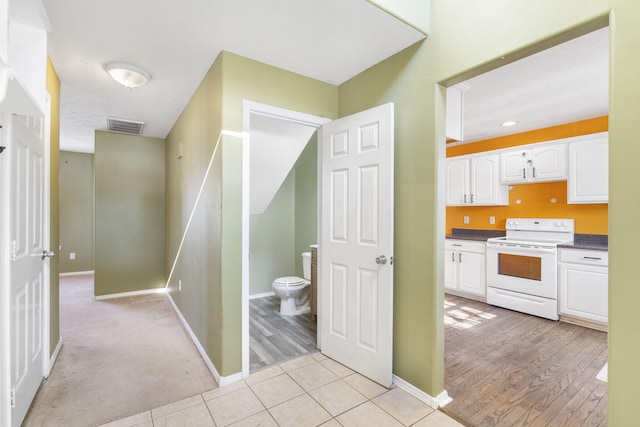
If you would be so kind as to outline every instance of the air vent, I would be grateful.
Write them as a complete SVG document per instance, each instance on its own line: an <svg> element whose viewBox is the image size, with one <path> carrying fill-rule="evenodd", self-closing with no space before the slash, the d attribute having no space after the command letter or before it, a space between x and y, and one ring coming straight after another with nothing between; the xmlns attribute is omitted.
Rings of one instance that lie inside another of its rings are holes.
<svg viewBox="0 0 640 427"><path fill-rule="evenodd" d="M126 134L135 135L142 135L143 125L144 127L144 122L134 121L121 119L111 118L107 118L108 131Z"/></svg>

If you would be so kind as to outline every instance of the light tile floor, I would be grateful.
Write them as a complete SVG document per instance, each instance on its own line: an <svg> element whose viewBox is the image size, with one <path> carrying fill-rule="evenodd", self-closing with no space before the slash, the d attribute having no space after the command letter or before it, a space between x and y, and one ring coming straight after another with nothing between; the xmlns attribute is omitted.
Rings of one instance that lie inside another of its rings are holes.
<svg viewBox="0 0 640 427"><path fill-rule="evenodd" d="M334 426L361 427L409 426L420 427L461 427L462 425L441 412L436 410L399 388L387 389L317 352L262 370L242 381L101 426L104 427L226 427L272 426L277 427Z"/></svg>

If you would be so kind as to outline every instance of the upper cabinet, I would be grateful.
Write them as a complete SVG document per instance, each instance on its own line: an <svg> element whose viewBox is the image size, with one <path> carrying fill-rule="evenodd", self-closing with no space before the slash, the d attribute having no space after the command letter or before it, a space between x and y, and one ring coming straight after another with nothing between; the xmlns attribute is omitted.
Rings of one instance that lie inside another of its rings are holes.
<svg viewBox="0 0 640 427"><path fill-rule="evenodd" d="M495 154L456 157L448 159L446 165L446 205L451 206L508 205L508 186L499 183L499 154Z"/></svg>
<svg viewBox="0 0 640 427"><path fill-rule="evenodd" d="M5 112L21 114L32 116L44 116L46 96L47 33L50 27L46 12L40 0L0 0L0 112Z"/></svg>
<svg viewBox="0 0 640 427"><path fill-rule="evenodd" d="M526 146L519 148L506 150L500 154L501 162L501 170L500 181L503 183L515 184L516 183L528 183L550 181L559 181L567 179L566 162L566 143L557 143L530 148Z"/></svg>
<svg viewBox="0 0 640 427"><path fill-rule="evenodd" d="M569 173L567 189L567 202L576 204L599 203L608 203L608 133L593 134L587 139L569 143Z"/></svg>

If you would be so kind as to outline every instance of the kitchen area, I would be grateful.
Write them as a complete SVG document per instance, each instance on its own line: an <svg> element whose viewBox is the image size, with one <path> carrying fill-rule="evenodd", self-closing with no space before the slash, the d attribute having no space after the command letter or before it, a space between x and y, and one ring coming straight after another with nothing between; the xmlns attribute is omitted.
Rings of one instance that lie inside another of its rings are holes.
<svg viewBox="0 0 640 427"><path fill-rule="evenodd" d="M445 172L446 232L444 252L445 332L445 387L453 401L443 410L466 425L584 425L606 425L606 381L608 306L608 146L608 118L601 94L583 94L593 110L542 121L527 128L512 130L533 117L542 117L558 106L547 106L547 113L534 106L520 112L513 101L528 95L528 104L542 104L531 94L502 93L501 120L481 110L499 101L479 101L473 96L488 98L482 84L498 87L497 81L509 79L518 74L535 75L536 65L545 64L530 90L552 87L550 63L562 62L562 51L580 57L581 42L594 48L607 37L605 28L569 42L571 46L558 45L546 60L544 51L526 59L528 64L511 63L513 70L494 70L496 76L481 76L450 88L447 98L447 120L454 125L448 135ZM498 122L513 118L512 129L491 130L487 120ZM582 78L570 64L558 64L577 80ZM567 103L554 100L568 112L575 99ZM592 68L582 73L595 80Z"/></svg>

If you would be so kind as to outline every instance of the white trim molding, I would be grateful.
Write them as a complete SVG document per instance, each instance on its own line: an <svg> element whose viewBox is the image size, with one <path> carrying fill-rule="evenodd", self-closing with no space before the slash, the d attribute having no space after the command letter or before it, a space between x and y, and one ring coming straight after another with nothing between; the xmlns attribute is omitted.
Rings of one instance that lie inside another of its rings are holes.
<svg viewBox="0 0 640 427"><path fill-rule="evenodd" d="M445 406L453 400L448 395L446 390L442 391L438 396L434 397L426 393L404 380L393 374L393 378L392 382L397 386L423 402L435 409L441 408Z"/></svg>
<svg viewBox="0 0 640 427"><path fill-rule="evenodd" d="M257 299L262 298L268 297L275 296L275 292L273 291L269 292L267 292L258 294L254 294L249 296L249 300Z"/></svg>
<svg viewBox="0 0 640 427"><path fill-rule="evenodd" d="M218 372L213 363L204 349L196 336L168 291L163 288L161 289L166 296L184 327L197 349L206 365L219 387L223 386L242 380L243 378L242 372L236 373L226 377L221 376Z"/></svg>
<svg viewBox="0 0 640 427"><path fill-rule="evenodd" d="M83 275L93 275L94 273L94 271L92 270L90 271L86 271L72 272L60 273L59 276L62 277L78 276Z"/></svg>
<svg viewBox="0 0 640 427"><path fill-rule="evenodd" d="M166 293L165 288L155 288L151 289L120 293L102 295L98 296L94 296L94 299L99 301L102 300L107 300L117 298L144 295L162 293Z"/></svg>
<svg viewBox="0 0 640 427"><path fill-rule="evenodd" d="M51 370L53 367L56 361L60 351L62 347L62 337L59 337L58 343L57 344L51 356L48 364L48 368L44 375L45 379L49 377Z"/></svg>

